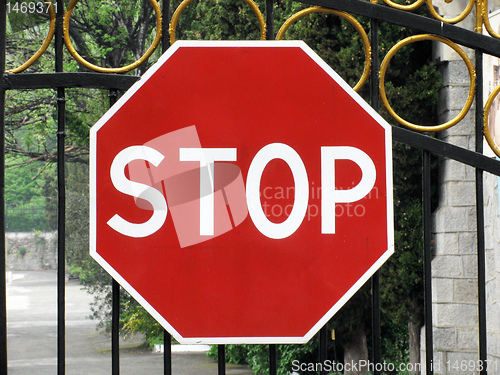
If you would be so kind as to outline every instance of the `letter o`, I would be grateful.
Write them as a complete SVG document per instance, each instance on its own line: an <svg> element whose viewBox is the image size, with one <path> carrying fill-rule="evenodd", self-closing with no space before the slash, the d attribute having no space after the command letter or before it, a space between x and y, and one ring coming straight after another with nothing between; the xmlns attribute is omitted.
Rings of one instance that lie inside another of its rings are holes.
<svg viewBox="0 0 500 375"><path fill-rule="evenodd" d="M279 143L274 143L265 146L257 152L248 170L246 194L248 210L251 218L254 224L261 233L270 238L275 239L282 239L288 237L294 233L301 224L305 216L309 199L309 186L307 173L303 161L295 150L291 147L285 144ZM274 159L280 159L286 162L290 168L292 173L295 185L295 190L294 205L289 217L283 223L274 223L268 220L262 209L260 198L260 192L261 178L265 168L269 162Z"/></svg>

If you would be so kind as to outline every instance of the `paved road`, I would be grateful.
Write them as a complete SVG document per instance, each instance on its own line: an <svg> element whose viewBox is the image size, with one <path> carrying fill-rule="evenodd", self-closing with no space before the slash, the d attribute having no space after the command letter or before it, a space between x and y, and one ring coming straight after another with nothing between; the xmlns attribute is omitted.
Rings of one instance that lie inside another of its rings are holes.
<svg viewBox="0 0 500 375"><path fill-rule="evenodd" d="M57 374L57 304L56 271L14 271L7 275L8 356L9 375L40 375ZM110 336L96 331L96 322L86 318L90 313L89 304L93 297L87 294L76 281L66 282L66 375L111 375ZM120 340L120 375L163 374L163 356L146 350L139 346L141 339L137 336L132 339ZM204 352L195 351L190 346L186 352L183 347L175 347L172 356L173 375L217 375L217 363L207 357ZM226 375L253 375L252 371L245 366L227 365Z"/></svg>

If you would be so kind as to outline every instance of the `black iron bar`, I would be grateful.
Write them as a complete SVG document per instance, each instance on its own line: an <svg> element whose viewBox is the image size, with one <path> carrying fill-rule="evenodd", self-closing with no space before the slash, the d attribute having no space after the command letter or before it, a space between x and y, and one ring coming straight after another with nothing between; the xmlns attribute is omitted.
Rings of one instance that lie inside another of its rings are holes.
<svg viewBox="0 0 500 375"><path fill-rule="evenodd" d="M126 90L141 78L138 76L133 76L101 73L79 72L57 72L55 73L40 73L4 74L2 85L6 90L13 89L46 89L63 87L66 88L77 88L82 87L86 88L107 89L112 89Z"/></svg>
<svg viewBox="0 0 500 375"><path fill-rule="evenodd" d="M58 156L57 163L58 185L58 236L57 291L57 321L58 319L57 330L58 374L61 375L65 374L65 277L65 203L65 157L64 153L65 137L65 92L62 88L57 90L58 131L57 132L57 152Z"/></svg>
<svg viewBox="0 0 500 375"><path fill-rule="evenodd" d="M226 371L225 360L225 345L218 345L218 375L225 375Z"/></svg>
<svg viewBox="0 0 500 375"><path fill-rule="evenodd" d="M373 375L381 375L381 370L376 364L382 363L381 336L381 325L380 302L380 273L378 270L372 277L372 325L373 355L373 362L375 365L373 371Z"/></svg>
<svg viewBox="0 0 500 375"><path fill-rule="evenodd" d="M112 366L112 375L119 375L120 371L119 352L119 332L120 310L120 286L118 282L113 279L112 282L112 317L111 344Z"/></svg>
<svg viewBox="0 0 500 375"><path fill-rule="evenodd" d="M398 127L393 127L392 131L393 135L393 140L399 142L404 143L410 146L417 148L458 161L464 164L481 169L496 175L500 176L500 161L461 147L447 143L441 140L422 134Z"/></svg>
<svg viewBox="0 0 500 375"><path fill-rule="evenodd" d="M162 54L170 47L169 27L170 17L170 0L163 0L162 3ZM172 362L171 339L171 335L164 328L164 342L163 363L164 375L172 375Z"/></svg>
<svg viewBox="0 0 500 375"><path fill-rule="evenodd" d="M319 363L321 364L320 369L320 375L327 375L326 366L328 358L328 324L326 324L320 329L319 336Z"/></svg>
<svg viewBox="0 0 500 375"><path fill-rule="evenodd" d="M171 346L171 336L165 329L164 332L164 375L172 375L172 360L171 353L172 355Z"/></svg>
<svg viewBox="0 0 500 375"><path fill-rule="evenodd" d="M274 35L274 1L272 0L266 0L266 39L269 40L274 40L275 36Z"/></svg>
<svg viewBox="0 0 500 375"><path fill-rule="evenodd" d="M380 108L379 93L379 25L377 20L373 19L372 18L370 26L371 59L371 77L370 95L371 105L374 110L378 112ZM381 363L381 325L380 302L380 274L378 270L372 277L372 330L373 352L373 363L376 364ZM380 375L381 372L377 365L374 369L374 375Z"/></svg>
<svg viewBox="0 0 500 375"><path fill-rule="evenodd" d="M479 349L479 363L484 366L480 366L480 375L487 375L487 353L486 300L485 238L484 223L484 202L483 179L483 171L476 167L476 213L477 235L478 286ZM476 50L476 108L475 151L481 155L483 152L483 122L484 118L483 107L483 54Z"/></svg>
<svg viewBox="0 0 500 375"><path fill-rule="evenodd" d="M119 352L119 333L120 311L120 286L118 282L113 279L112 282L112 316L111 339L112 369L112 375L119 375L120 371ZM109 91L109 106L111 107L115 104L117 100L118 94L117 90L113 89Z"/></svg>
<svg viewBox="0 0 500 375"><path fill-rule="evenodd" d="M269 375L277 375L277 345L275 344L270 344L269 347Z"/></svg>
<svg viewBox="0 0 500 375"><path fill-rule="evenodd" d="M274 40L275 36L274 35L274 0L266 0L266 40ZM277 375L277 344L269 344L269 375Z"/></svg>
<svg viewBox="0 0 500 375"><path fill-rule="evenodd" d="M166 51L170 46L169 24L170 20L170 0L163 0L162 3L162 44L161 42L162 49L162 53Z"/></svg>
<svg viewBox="0 0 500 375"><path fill-rule="evenodd" d="M6 265L5 261L6 255L5 239L0 244L1 248L0 255L0 346L0 374L6 375L8 371L7 340L7 323L6 280ZM1 123L0 146L1 147L0 156L1 171L0 176L0 206L2 207L0 215L0 222L1 230L3 234L3 238L5 238L5 172L5 89L0 86L0 119ZM6 45L6 2L1 0L0 5L0 71L5 72Z"/></svg>
<svg viewBox="0 0 500 375"><path fill-rule="evenodd" d="M431 165L430 161L431 155L429 152L424 150L423 153L423 225L424 231L423 235L424 247L424 310L425 332L426 371L426 375L431 375L434 373L433 368L433 334L432 311L432 272L431 263L432 259L431 236L431 185Z"/></svg>
<svg viewBox="0 0 500 375"><path fill-rule="evenodd" d="M65 347L65 284L65 232L66 228L65 223L66 218L65 211L66 204L65 179L65 121L66 101L64 88L57 88L57 167L58 201L58 253L57 257L58 261L57 266L57 371L58 375L65 375L66 358L65 357L66 352ZM57 0L57 6L55 36L55 71L58 73L63 72L63 32L64 0Z"/></svg>

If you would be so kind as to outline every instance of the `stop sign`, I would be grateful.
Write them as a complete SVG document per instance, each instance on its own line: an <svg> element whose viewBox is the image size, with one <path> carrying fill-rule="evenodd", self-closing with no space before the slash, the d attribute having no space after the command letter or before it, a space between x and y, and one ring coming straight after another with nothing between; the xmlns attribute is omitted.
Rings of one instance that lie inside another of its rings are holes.
<svg viewBox="0 0 500 375"><path fill-rule="evenodd" d="M91 255L181 343L303 343L309 340L369 278L393 252L392 149L390 126L375 112L324 62L302 42L207 42L177 41L160 59L103 117L91 130Z"/></svg>

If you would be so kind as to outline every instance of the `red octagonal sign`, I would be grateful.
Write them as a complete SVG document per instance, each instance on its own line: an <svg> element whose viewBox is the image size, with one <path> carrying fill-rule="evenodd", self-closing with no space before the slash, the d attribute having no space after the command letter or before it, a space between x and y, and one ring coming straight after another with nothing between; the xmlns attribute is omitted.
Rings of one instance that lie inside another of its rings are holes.
<svg viewBox="0 0 500 375"><path fill-rule="evenodd" d="M392 151L390 126L359 97L333 70L302 42L260 42L176 42L161 58L104 116L91 130L91 255L181 343L306 343L369 278L393 252Z"/></svg>

